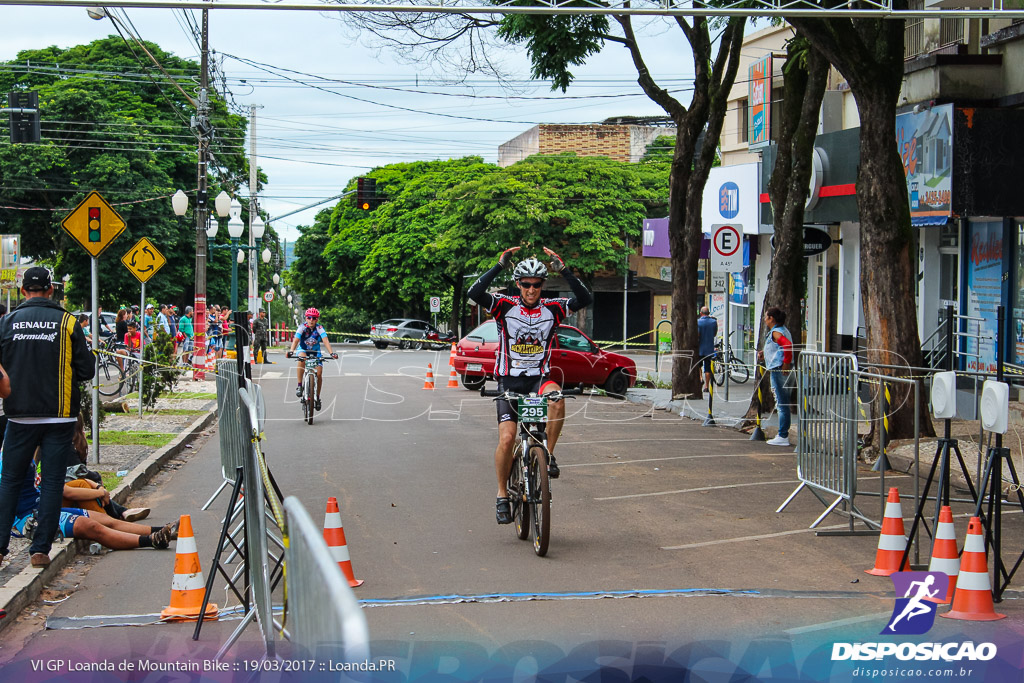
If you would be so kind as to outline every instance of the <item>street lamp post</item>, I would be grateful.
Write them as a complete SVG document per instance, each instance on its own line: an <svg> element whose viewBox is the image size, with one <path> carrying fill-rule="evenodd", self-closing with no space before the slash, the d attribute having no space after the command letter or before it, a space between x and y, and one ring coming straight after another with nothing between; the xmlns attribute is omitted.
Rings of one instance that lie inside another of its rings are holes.
<svg viewBox="0 0 1024 683"><path fill-rule="evenodd" d="M196 217L196 252L194 321L195 351L193 355L193 378L198 380L203 378L206 364L205 352L206 322L206 266L208 237L212 239L209 226L209 212L206 203L206 189L205 164L201 159L199 181L200 187L195 211ZM180 188L171 199L174 214L181 217L186 214L188 207L188 197ZM230 197L222 190L215 199L215 207L217 215L222 218L228 216L230 205ZM213 223L213 234L216 234L216 223Z"/></svg>

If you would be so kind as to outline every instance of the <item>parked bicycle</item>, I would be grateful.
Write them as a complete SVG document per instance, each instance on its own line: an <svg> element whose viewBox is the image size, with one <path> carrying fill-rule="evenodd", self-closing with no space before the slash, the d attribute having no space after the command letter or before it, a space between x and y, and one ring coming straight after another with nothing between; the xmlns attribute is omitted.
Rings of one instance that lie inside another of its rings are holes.
<svg viewBox="0 0 1024 683"><path fill-rule="evenodd" d="M716 353L713 374L715 383L719 386L723 386L727 371L732 382L740 384L744 383L750 378L750 369L740 358L735 355L730 341L724 355L722 349L723 344L720 340L716 345ZM729 336L730 340L734 332L730 332Z"/></svg>
<svg viewBox="0 0 1024 683"><path fill-rule="evenodd" d="M99 393L104 396L118 396L124 388L125 376L125 355L128 349L124 344L116 341L113 334L105 340L101 342L98 367Z"/></svg>
<svg viewBox="0 0 1024 683"><path fill-rule="evenodd" d="M326 356L318 354L314 355L310 354L303 355L288 351L287 358L305 359L302 386L303 390L300 402L303 412L303 419L309 426L313 424L318 386L317 370L325 360L335 360L339 357L337 353Z"/></svg>
<svg viewBox="0 0 1024 683"><path fill-rule="evenodd" d="M483 389L481 395L499 400L504 399L517 406L519 432L513 450L514 458L508 478L508 493L517 537L522 540L529 538L532 529L535 553L539 556L544 556L548 550L550 539L550 511L551 497L548 473L548 457L546 427L549 402L580 394L581 389L570 389L548 392L542 395L531 394L526 395L513 392Z"/></svg>

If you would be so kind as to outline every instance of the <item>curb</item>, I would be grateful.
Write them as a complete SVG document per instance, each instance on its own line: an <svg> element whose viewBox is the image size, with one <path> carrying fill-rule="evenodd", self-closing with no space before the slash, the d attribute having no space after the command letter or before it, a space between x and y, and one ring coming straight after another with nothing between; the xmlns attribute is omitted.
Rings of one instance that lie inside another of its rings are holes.
<svg viewBox="0 0 1024 683"><path fill-rule="evenodd" d="M25 607L35 601L48 583L71 562L78 553L78 543L73 539L54 543L50 553L51 563L47 568L41 570L28 566L0 588L0 608L7 613L5 618L0 619L0 632L16 618ZM163 463L181 452L188 441L211 424L216 417L216 409L212 408L207 413L196 420L173 440L134 468L111 494L111 499L123 504L130 494L146 485Z"/></svg>

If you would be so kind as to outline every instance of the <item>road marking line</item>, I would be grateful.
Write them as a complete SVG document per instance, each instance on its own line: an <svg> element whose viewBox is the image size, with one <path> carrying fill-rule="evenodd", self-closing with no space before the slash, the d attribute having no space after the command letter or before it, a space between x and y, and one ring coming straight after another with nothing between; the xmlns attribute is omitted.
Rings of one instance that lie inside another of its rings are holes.
<svg viewBox="0 0 1024 683"><path fill-rule="evenodd" d="M785 630L784 633L791 635L798 635L822 630L826 630L876 620L882 618L887 618L892 615L890 611L885 612L848 618L839 620Z"/></svg>
<svg viewBox="0 0 1024 683"><path fill-rule="evenodd" d="M601 466L610 465L619 465L637 463L675 460L684 459L723 458L742 457L752 457L762 455L761 453L751 453L747 454L707 455L677 456L631 460L600 462L567 464L559 466L562 468L577 467Z"/></svg>
<svg viewBox="0 0 1024 683"><path fill-rule="evenodd" d="M260 374L260 379L279 379L284 374L280 371L268 371Z"/></svg>
<svg viewBox="0 0 1024 683"><path fill-rule="evenodd" d="M822 530L838 529L849 526L847 522L842 524L838 524L813 528L808 528L741 537L694 543L675 546L671 546L661 547L662 550L673 550L690 549L732 543L766 539L798 534Z"/></svg>
<svg viewBox="0 0 1024 683"><path fill-rule="evenodd" d="M595 498L594 500L601 501L631 499L637 498L659 496L724 489L731 489L745 487L788 484L789 485L798 484L799 480L783 480L785 481L761 482L757 482L706 487L636 494L608 497Z"/></svg>

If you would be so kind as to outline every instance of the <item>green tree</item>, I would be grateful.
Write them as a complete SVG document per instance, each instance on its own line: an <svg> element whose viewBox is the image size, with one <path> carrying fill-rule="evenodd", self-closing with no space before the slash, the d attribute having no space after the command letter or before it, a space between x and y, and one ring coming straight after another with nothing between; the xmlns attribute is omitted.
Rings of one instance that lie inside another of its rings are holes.
<svg viewBox="0 0 1024 683"><path fill-rule="evenodd" d="M0 209L0 231L22 235L22 252L54 267L56 276L71 275L67 296L77 306L88 301L90 289L90 257L59 227L62 220L92 189L101 193L128 224L126 229L101 257L100 303L107 308L138 301L139 282L116 261L142 236L150 237L167 259L167 264L147 285L147 293L160 301L187 304L194 296L195 222L179 221L170 208L169 197L177 190L196 186L196 138L188 123L194 107L166 79L138 61L134 49L117 36L65 49L54 47L20 52L14 60L0 64L0 91L38 90L42 122L42 143L10 145L5 136L0 143L0 192L8 209ZM211 121L217 130L213 150L217 162L210 167L212 196L223 187L231 191L248 177L244 153L245 117L229 114L223 100L213 96ZM147 49L183 87L190 88L199 71L198 64L174 56L147 42ZM208 267L209 299L227 300L230 264L226 258L213 257Z"/></svg>
<svg viewBox="0 0 1024 683"><path fill-rule="evenodd" d="M857 104L860 121L860 161L857 180L857 201L860 223L861 253L861 288L867 339L867 358L871 362L889 366L919 367L923 365L914 295L917 273L916 233L911 224L906 179L895 138L895 117L904 74L904 19L791 17L790 21L846 78ZM909 409L895 412L890 421L890 438L908 438L914 435L914 414ZM922 433L933 434L927 406L922 401L919 414ZM908 0L893 0L893 10L907 10ZM909 399L900 386L896 401ZM826 6L842 4L831 0Z"/></svg>

